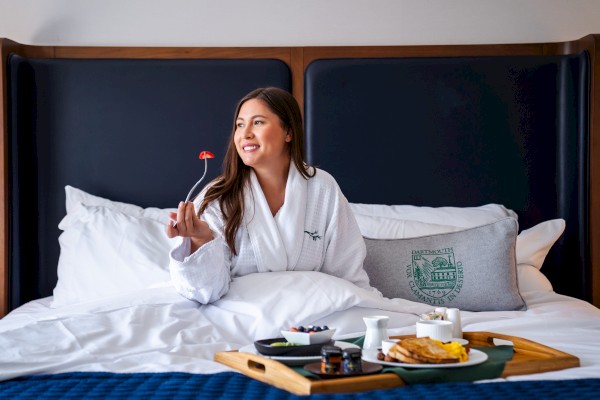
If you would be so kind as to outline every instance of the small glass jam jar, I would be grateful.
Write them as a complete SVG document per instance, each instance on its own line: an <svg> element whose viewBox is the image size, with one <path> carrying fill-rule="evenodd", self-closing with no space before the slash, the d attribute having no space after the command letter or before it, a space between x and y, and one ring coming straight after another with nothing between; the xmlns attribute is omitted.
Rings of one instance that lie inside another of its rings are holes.
<svg viewBox="0 0 600 400"><path fill-rule="evenodd" d="M343 373L357 373L362 371L362 363L361 358L362 356L362 352L360 348L348 348L343 350L342 355L342 367Z"/></svg>
<svg viewBox="0 0 600 400"><path fill-rule="evenodd" d="M321 373L332 374L340 373L342 369L342 352L341 348L337 346L328 345L322 347L321 352Z"/></svg>

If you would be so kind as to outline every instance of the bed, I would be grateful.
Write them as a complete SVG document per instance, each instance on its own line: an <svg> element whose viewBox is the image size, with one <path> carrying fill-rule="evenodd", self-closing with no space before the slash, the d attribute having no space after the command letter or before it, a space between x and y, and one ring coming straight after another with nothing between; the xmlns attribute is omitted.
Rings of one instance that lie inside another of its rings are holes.
<svg viewBox="0 0 600 400"><path fill-rule="evenodd" d="M406 398L421 395L501 397L535 393L535 397L590 397L600 386L600 145L599 65L595 52L600 36L589 35L575 41L556 43L421 46L180 48L31 46L0 38L3 146L0 284L0 397L37 396L196 398L296 398L292 392L255 380L214 359L216 353L248 349L255 340L278 337L282 328L303 324L336 326L336 340L354 340L365 334L364 315L388 315L390 335L413 335L419 316L439 306L460 307L464 332L490 332L524 338L576 357L579 366L551 371L541 370L473 382L422 383L387 389L354 390L351 386L331 398ZM208 162L208 179L218 174L236 101L253 88L274 85L291 91L303 108L308 162L333 174L347 198L367 244L366 271L382 297L320 272L289 272L248 275L234 280L227 296L211 305L200 305L183 298L171 287L167 267L171 242L164 234L167 211L183 199L204 168L197 154L206 149L217 156ZM432 256L451 262L453 270L435 291L413 265L430 272Z"/></svg>

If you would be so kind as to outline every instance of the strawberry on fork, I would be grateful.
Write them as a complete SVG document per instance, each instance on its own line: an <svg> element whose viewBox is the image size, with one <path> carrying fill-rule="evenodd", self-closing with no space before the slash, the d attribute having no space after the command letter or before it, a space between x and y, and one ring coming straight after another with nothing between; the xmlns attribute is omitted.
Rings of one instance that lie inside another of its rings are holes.
<svg viewBox="0 0 600 400"><path fill-rule="evenodd" d="M210 158L215 158L214 154L212 152L208 151L201 151L199 155L199 159L204 159L205 161L205 166L203 175L201 177L191 189L188 194L185 200L186 203L190 200L194 192L199 185L203 180L207 172L207 160ZM172 226L175 227L177 223L176 221L173 221Z"/></svg>

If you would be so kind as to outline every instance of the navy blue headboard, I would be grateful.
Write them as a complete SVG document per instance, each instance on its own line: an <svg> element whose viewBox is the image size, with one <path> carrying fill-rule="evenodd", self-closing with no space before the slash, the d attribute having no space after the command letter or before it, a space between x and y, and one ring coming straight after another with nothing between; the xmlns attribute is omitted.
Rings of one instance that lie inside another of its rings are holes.
<svg viewBox="0 0 600 400"><path fill-rule="evenodd" d="M590 74L588 53L564 56L536 56L328 59L315 60L306 68L304 95L309 162L320 166L335 176L349 201L358 203L426 205L431 206L477 206L488 203L500 203L518 212L521 230L548 219L561 218L566 219L566 231L547 258L543 270L552 282L557 292L590 300L589 219L589 92Z"/></svg>
<svg viewBox="0 0 600 400"><path fill-rule="evenodd" d="M57 224L65 215L64 186L68 184L99 196L143 206L174 207L182 200L203 171L204 163L197 158L200 150L210 150L217 156L206 178L211 179L219 172L237 101L249 91L261 86L277 86L291 91L291 74L287 63L273 59L60 59L28 58L12 55L8 67L8 105L10 182L9 310L34 298L51 295L57 279L56 270L59 252Z"/></svg>
<svg viewBox="0 0 600 400"><path fill-rule="evenodd" d="M0 282L6 289L0 299L0 315L29 300L50 295L57 279L59 221L64 217L64 185L71 185L101 197L145 206L173 207L184 197L204 167L197 154L206 149L216 153L208 178L218 173L237 100L259 86L279 86L292 92L304 107L308 161L332 172L350 202L442 206L475 206L494 202L517 211L521 230L553 217L566 219L566 231L549 253L542 269L558 292L600 304L600 174L600 101L600 69L596 49L600 49L600 35L588 35L572 42L528 44L415 46L252 47L202 47L192 48L31 46L0 38L1 74L0 120L7 148L0 155L5 169L4 200L0 201L2 228Z"/></svg>

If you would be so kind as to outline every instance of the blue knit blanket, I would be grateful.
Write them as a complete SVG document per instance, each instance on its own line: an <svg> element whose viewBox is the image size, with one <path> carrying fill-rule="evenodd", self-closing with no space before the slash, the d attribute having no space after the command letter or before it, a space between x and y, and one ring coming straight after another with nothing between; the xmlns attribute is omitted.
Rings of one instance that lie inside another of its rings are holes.
<svg viewBox="0 0 600 400"><path fill-rule="evenodd" d="M600 398L600 379L588 379L557 381L496 382L483 384L466 383L418 384L390 389L347 394L320 394L309 396L294 395L238 373L229 372L214 374L164 373L146 373L124 374L80 372L38 376L23 377L0 383L0 399L178 399L304 399L308 398L323 399L439 399L450 400L483 398L488 399L515 399L524 398L540 400L547 399L585 399Z"/></svg>

